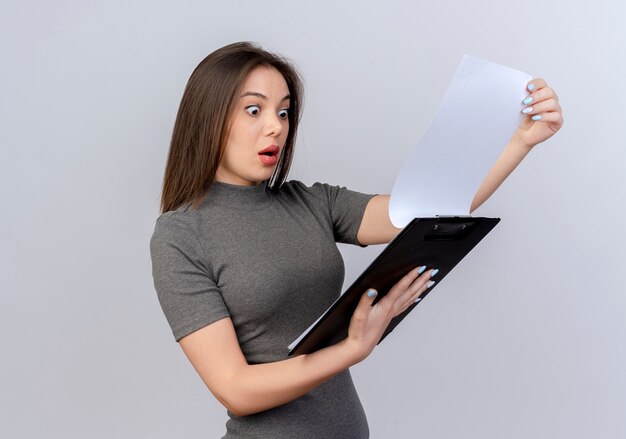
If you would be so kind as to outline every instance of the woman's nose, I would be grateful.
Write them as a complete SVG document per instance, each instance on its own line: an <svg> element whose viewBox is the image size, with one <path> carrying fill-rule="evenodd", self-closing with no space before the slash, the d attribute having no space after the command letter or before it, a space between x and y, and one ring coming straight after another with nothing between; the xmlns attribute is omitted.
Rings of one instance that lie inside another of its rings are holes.
<svg viewBox="0 0 626 439"><path fill-rule="evenodd" d="M283 128L282 126L281 119L276 115L268 115L266 122L266 135L271 136L279 136L281 133Z"/></svg>

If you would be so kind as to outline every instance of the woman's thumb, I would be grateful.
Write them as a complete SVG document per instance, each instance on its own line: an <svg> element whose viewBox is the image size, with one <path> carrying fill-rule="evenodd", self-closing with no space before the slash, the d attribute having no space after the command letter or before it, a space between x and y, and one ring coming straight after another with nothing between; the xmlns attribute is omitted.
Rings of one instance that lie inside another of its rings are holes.
<svg viewBox="0 0 626 439"><path fill-rule="evenodd" d="M375 289L369 288L363 295L361 301L371 306L371 305L375 299L378 293Z"/></svg>
<svg viewBox="0 0 626 439"><path fill-rule="evenodd" d="M365 319L371 308L373 302L377 295L376 290L372 289L368 289L361 297L354 312L353 316L360 320Z"/></svg>

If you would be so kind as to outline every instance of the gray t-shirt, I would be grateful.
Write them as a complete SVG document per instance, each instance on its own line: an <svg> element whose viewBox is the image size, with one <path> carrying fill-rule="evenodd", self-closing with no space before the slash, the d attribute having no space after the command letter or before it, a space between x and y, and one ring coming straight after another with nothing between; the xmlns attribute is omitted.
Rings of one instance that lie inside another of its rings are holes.
<svg viewBox="0 0 626 439"><path fill-rule="evenodd" d="M189 203L158 217L150 245L154 283L160 303L176 341L198 329L226 317L231 317L243 353L249 364L267 363L286 359L289 344L330 306L340 294L344 278L344 264L335 242L358 244L356 236L367 203L374 195L355 192L342 187L316 183L309 187L294 179L283 184L278 193L271 192L265 182L257 186L239 186L216 181L198 209L192 209ZM349 372L345 370L303 396L286 404L252 415L240 417L230 413L225 438L333 438L360 439L369 437L367 421Z"/></svg>

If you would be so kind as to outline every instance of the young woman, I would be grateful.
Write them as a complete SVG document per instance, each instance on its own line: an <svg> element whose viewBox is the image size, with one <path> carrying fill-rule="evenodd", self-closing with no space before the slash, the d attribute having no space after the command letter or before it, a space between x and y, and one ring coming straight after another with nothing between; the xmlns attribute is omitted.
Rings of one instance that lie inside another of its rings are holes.
<svg viewBox="0 0 626 439"><path fill-rule="evenodd" d="M150 243L155 289L175 338L210 391L227 409L226 438L368 438L369 432L366 418L349 374L349 367L365 359L372 351L391 319L405 310L436 280L436 267L416 267L402 279L374 306L375 290L365 291L350 323L349 336L341 342L308 355L287 358L287 346L339 296L345 271L336 241L364 246L389 242L399 231L388 218L389 195L364 194L341 187L318 183L308 186L298 181L285 181L291 163L302 101L302 87L297 73L287 60L249 43L234 43L209 54L194 70L185 89L176 119L164 178L161 211ZM534 146L553 135L563 123L557 96L541 78L530 82L524 120L476 194L471 210L483 203Z"/></svg>

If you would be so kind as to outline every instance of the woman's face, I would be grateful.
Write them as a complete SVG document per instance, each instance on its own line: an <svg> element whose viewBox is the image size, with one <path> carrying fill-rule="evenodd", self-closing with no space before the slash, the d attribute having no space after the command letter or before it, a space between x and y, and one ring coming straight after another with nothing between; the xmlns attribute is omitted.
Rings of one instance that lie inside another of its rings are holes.
<svg viewBox="0 0 626 439"><path fill-rule="evenodd" d="M231 125L223 156L216 173L216 181L239 185L252 186L270 178L285 144L289 128L288 115L290 99L288 86L282 75L274 67L258 67L251 72L246 79L231 119Z"/></svg>

